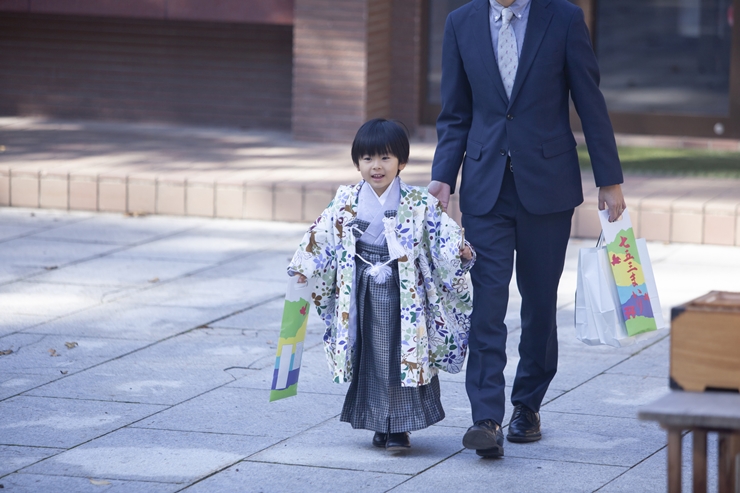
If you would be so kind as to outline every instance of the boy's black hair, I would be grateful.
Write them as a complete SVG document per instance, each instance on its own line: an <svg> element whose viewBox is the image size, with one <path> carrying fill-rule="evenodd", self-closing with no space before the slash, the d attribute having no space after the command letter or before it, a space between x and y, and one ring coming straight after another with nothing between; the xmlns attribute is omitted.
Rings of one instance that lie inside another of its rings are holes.
<svg viewBox="0 0 740 493"><path fill-rule="evenodd" d="M395 156L401 164L407 164L409 157L409 139L403 123L396 121L377 118L369 121L362 125L358 131L353 142L351 152L352 159L355 165L359 167L359 160L365 155L373 156L387 154Z"/></svg>

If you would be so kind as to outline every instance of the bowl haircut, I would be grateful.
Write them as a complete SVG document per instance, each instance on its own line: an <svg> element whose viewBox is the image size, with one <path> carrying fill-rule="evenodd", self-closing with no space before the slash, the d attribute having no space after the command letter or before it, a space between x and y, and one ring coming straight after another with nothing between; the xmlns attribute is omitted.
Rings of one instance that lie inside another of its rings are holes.
<svg viewBox="0 0 740 493"><path fill-rule="evenodd" d="M355 165L359 167L359 160L366 155L373 156L386 154L395 156L401 165L407 163L409 158L409 141L407 133L402 123L396 121L377 118L369 121L362 125L358 131L353 142L351 152L352 159Z"/></svg>

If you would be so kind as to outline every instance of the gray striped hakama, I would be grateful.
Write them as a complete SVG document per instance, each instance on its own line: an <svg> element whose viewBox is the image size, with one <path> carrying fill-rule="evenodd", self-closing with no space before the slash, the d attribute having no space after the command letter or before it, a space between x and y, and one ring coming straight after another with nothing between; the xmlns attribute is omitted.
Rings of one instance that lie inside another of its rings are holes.
<svg viewBox="0 0 740 493"><path fill-rule="evenodd" d="M396 261L391 262L392 274L383 284L378 284L368 272L370 266L358 258L356 262L355 290L358 328L353 358L353 379L348 390L341 415L341 421L350 423L353 428L366 429L383 433L396 433L422 429L442 420L445 416L441 403L439 381L435 375L427 385L415 387L402 387L400 379L401 324L400 315L399 275ZM387 245L372 245L359 241L355 244L357 253L372 264L389 260Z"/></svg>

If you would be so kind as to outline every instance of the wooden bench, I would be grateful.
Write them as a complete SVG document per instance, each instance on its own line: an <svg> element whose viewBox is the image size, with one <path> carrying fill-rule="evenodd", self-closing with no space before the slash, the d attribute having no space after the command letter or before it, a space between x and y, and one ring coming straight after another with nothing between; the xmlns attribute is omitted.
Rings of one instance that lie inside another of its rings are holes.
<svg viewBox="0 0 740 493"><path fill-rule="evenodd" d="M684 431L689 430L693 435L693 457L693 493L707 493L707 432L715 432L719 433L719 469L718 480L720 493L740 493L740 423L740 394L724 392L692 392L674 391L653 403L639 408L638 417L642 420L657 421L668 433L668 493L681 493L682 457L682 436Z"/></svg>

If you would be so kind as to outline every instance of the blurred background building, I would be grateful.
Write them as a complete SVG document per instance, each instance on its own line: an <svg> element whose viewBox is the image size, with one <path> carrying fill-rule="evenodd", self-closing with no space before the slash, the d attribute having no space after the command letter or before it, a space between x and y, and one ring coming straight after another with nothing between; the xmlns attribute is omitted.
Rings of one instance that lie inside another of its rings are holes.
<svg viewBox="0 0 740 493"><path fill-rule="evenodd" d="M446 15L467 0L0 0L0 116L37 116L96 120L163 122L290 131L297 140L346 141L366 119L380 116L400 119L415 133L429 135L438 113L442 34ZM740 0L572 0L584 9L602 71L602 87L617 133L740 138L740 34L733 27L740 15Z"/></svg>

